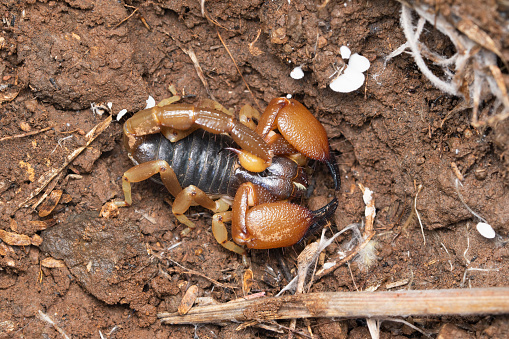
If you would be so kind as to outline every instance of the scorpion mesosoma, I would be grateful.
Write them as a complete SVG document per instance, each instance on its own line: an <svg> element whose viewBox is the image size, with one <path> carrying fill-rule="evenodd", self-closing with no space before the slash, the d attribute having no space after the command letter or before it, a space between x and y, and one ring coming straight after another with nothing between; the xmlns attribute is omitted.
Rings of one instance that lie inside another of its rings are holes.
<svg viewBox="0 0 509 339"><path fill-rule="evenodd" d="M245 257L246 252L243 246L252 249L264 249L290 246L298 242L311 232L322 226L335 211L338 204L337 197L320 209L313 211L287 200L298 197L307 189L307 179L302 167L308 158L324 162L329 169L333 178L336 192L341 187L337 164L332 154L324 127L301 103L293 99L277 98L271 101L261 117L254 114L241 114L240 120L251 121L244 124L232 116L205 104L196 106L183 104L175 104L158 106L140 111L126 121L124 125L124 143L130 157L136 165L123 174L122 183L125 201L115 201L116 206L131 206L131 183L145 180L158 173L162 182L175 198L172 208L173 213L179 221L188 227L181 234L187 235L195 226L184 214L191 205L200 205L214 212L212 227L214 237L224 247ZM225 224L230 221L233 241L229 240ZM252 122L252 117L258 120L257 126Z"/></svg>

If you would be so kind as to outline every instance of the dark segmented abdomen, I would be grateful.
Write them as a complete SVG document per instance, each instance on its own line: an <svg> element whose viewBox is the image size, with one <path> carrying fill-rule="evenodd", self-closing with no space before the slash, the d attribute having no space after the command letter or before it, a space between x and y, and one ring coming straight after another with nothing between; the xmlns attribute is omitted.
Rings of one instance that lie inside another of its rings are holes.
<svg viewBox="0 0 509 339"><path fill-rule="evenodd" d="M237 158L232 152L224 149L228 147L234 147L234 143L228 136L212 134L201 130L197 130L185 138L175 143L173 143L160 134L149 135L145 136L145 140L142 144L132 156L137 163L140 163L152 160L165 160L174 171L182 187L184 188L190 185L195 185L206 193L213 195L230 195L234 194L230 185L232 174Z"/></svg>

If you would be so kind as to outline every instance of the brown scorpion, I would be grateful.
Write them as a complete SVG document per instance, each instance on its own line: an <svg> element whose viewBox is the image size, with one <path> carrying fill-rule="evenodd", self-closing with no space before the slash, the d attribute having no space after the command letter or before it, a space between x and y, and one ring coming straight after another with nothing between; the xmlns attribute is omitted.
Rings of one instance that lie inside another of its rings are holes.
<svg viewBox="0 0 509 339"><path fill-rule="evenodd" d="M261 116L241 113L240 121L249 121L258 118L258 125L243 124L232 116L207 104L198 105L176 104L158 106L140 111L126 121L123 128L125 145L130 157L136 165L124 173L122 180L125 200L113 202L117 206L131 206L131 183L143 181L157 174L170 193L175 197L172 210L177 219L188 227L181 234L187 235L195 226L184 214L191 205L199 205L214 212L212 227L214 237L224 247L245 257L246 253L244 246L251 249L266 249L290 246L298 242L310 233L324 225L337 208L337 197L319 210L313 211L288 200L300 197L307 188L307 179L303 168L308 158L320 161L327 165L333 178L336 192L340 187L339 171L334 157L331 153L327 135L323 126L302 104L293 99L274 98ZM229 240L225 224L230 221L233 241Z"/></svg>

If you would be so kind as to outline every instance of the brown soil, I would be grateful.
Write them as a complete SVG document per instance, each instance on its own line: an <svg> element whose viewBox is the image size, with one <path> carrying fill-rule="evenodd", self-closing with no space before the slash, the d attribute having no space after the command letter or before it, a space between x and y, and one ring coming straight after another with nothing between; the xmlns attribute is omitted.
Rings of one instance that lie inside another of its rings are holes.
<svg viewBox="0 0 509 339"><path fill-rule="evenodd" d="M236 332L237 325L164 326L155 318L158 312L175 312L188 286L198 284L200 294L224 303L242 295L242 290L218 287L202 277L180 272L175 262L218 281L240 287L244 269L240 257L223 249L213 238L210 213L195 207L190 212L198 227L188 238L178 238L183 227L172 216L165 189L149 181L133 185L133 206L121 210L117 219L98 218L100 209L108 201L122 198L121 174L132 165L121 145L121 123L114 121L61 175L55 188L64 191L60 202L48 217L41 217L31 207L16 208L40 186L39 177L63 164L67 155L85 143L84 134L107 116L92 113L89 105L111 102L114 115L124 108L131 114L143 108L150 94L158 101L171 96L169 85L199 98L210 97L186 51L194 50L213 97L226 107L238 109L246 103L263 108L272 98L290 93L308 107L325 126L338 161L343 182L337 210L329 234L364 218L364 204L357 182L373 190L378 214L375 220L377 258L369 267L358 261L342 267L315 283L310 291L356 291L375 286L384 291L388 283L409 279L403 288L420 289L508 286L509 276L507 237L509 231L508 122L478 130L470 125L471 110L460 110L448 115L462 100L441 93L419 72L411 56L405 53L384 64L384 58L406 41L399 25L400 3L393 1L332 1L321 8L318 1L206 1L205 10L215 24L202 17L199 1L93 1L89 0L27 1L3 0L0 7L2 29L0 35L0 139L52 126L36 135L0 140L0 229L42 240L40 247L0 245L0 337L62 338L54 327L36 317L42 310L71 338L113 338L169 338L284 337L288 336L252 327ZM283 259L294 274L296 257L303 247L302 243L286 250L250 251L254 276L253 292L263 291L272 296L288 283L279 261ZM490 317L406 319L433 334L445 325L459 338L503 338L508 334L507 317ZM335 66L342 63L338 50L343 44L372 61L365 86L349 95L332 92L327 86ZM502 3L493 1L483 9L460 2L482 28L501 44L504 55L509 50L507 28L496 24L509 15ZM307 323L315 334L327 338L369 338L365 320L335 321L315 318ZM302 203L313 208L322 206L334 193L326 168L315 167L313 195ZM496 239L484 239L476 230L477 219L462 205L455 187L454 162L464 177L460 191L467 205L487 220L497 232ZM422 335L401 323L383 322L381 337L415 338ZM422 35L442 54L450 53L451 43L430 25ZM425 245L416 217L408 221L419 185L423 185L416 202L426 238ZM66 267L48 268L40 264L47 257L64 260ZM288 76L295 65L302 65L306 75L301 81ZM251 96L218 35L222 38L252 91ZM341 241L325 250L329 258L345 245ZM296 327L307 331L307 324L299 321ZM444 1L444 11L453 1Z"/></svg>

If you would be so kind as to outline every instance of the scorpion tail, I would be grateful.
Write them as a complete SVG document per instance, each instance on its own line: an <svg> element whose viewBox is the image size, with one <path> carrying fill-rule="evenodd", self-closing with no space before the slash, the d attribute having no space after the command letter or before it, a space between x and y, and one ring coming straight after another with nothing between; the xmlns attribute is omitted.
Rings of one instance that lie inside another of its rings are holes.
<svg viewBox="0 0 509 339"><path fill-rule="evenodd" d="M333 178L334 182L335 190L336 192L340 190L341 184L341 180L339 170L337 164L336 159L331 150L329 153L329 158L324 161L324 162L327 166Z"/></svg>
<svg viewBox="0 0 509 339"><path fill-rule="evenodd" d="M338 206L338 201L336 197L333 200L323 207L315 211L311 212L313 216L312 225L308 229L303 239L312 234L322 229L329 221L332 216L335 212Z"/></svg>

